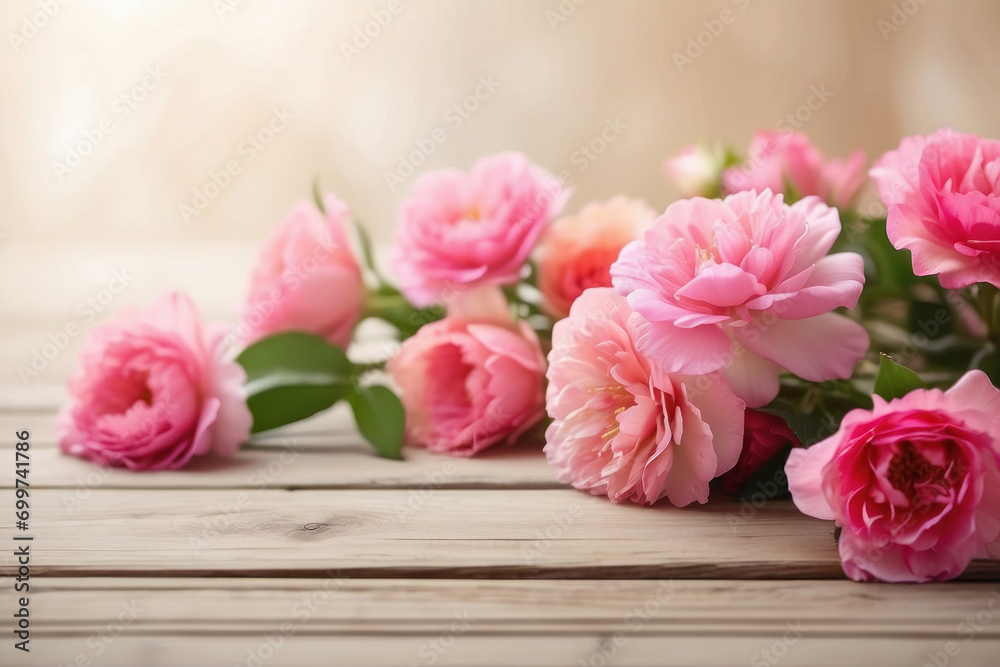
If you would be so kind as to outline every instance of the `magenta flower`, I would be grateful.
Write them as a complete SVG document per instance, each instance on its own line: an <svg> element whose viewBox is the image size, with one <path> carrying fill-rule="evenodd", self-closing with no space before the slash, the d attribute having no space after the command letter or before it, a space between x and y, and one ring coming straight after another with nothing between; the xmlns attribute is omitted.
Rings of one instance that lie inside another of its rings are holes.
<svg viewBox="0 0 1000 667"><path fill-rule="evenodd" d="M960 133L945 128L932 135L905 137L897 149L885 153L875 164L870 172L888 209L887 234L895 248L911 250L914 273L918 275L937 275L943 287L955 289L986 281L1000 288L1000 142Z"/></svg>
<svg viewBox="0 0 1000 667"><path fill-rule="evenodd" d="M918 389L889 403L874 395L874 410L855 410L847 414L836 434L807 449L794 448L785 467L795 505L807 515L834 521L843 529L839 539L839 550L845 574L857 581L917 582L952 579L962 573L972 559L1000 555L1000 435L1000 392L981 371L969 371L948 391Z"/></svg>

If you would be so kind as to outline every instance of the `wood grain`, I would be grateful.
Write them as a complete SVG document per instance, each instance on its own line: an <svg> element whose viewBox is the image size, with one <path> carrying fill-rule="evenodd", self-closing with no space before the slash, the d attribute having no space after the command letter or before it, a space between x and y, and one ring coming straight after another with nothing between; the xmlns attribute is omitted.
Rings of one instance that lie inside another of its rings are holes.
<svg viewBox="0 0 1000 667"><path fill-rule="evenodd" d="M32 655L16 664L69 664L78 657L110 665L243 664L253 655L270 665L390 664L599 665L701 665L768 664L766 650L783 665L921 665L952 642L961 657L954 665L990 665L1000 649L1000 624L962 625L994 607L1000 595L997 585L953 583L926 588L823 581L770 582L752 581L559 581L196 579L67 579L46 579L35 588L32 605L36 621Z"/></svg>
<svg viewBox="0 0 1000 667"><path fill-rule="evenodd" d="M838 578L842 576L830 524L801 515L790 502L773 502L760 510L726 501L688 508L620 506L573 490L282 490L252 488L229 490L96 490L78 505L69 491L37 490L32 494L33 532L40 547L33 559L33 570L46 575L141 574L219 576L320 576L332 569L344 576L497 577L569 578L590 577L627 578L672 577L699 578ZM998 578L997 563L973 567L971 576ZM9 574L13 564L8 556L1 574Z"/></svg>
<svg viewBox="0 0 1000 667"><path fill-rule="evenodd" d="M152 489L251 488L293 489L464 488L551 489L566 487L556 480L555 471L546 461L538 446L528 444L498 449L473 459L462 459L432 454L421 448L406 447L403 462L381 459L351 431L338 443L319 445L301 438L277 439L247 446L230 459L197 458L182 470L137 473L121 468L106 468L63 454L56 448L32 448L31 484L34 488L68 490L72 500L85 501L95 489ZM14 467L9 465L0 468L0 489L14 487Z"/></svg>

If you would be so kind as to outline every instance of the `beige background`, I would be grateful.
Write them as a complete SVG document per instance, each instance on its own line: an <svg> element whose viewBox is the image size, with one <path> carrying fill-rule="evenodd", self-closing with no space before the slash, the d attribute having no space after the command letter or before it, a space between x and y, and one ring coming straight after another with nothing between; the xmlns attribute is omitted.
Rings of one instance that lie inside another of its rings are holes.
<svg viewBox="0 0 1000 667"><path fill-rule="evenodd" d="M1000 3L978 0L808 2L753 0L697 2L494 2L398 0L398 13L349 59L343 50L389 2L212 0L27 0L0 6L0 289L4 339L0 379L9 380L69 324L89 327L92 310L98 317L173 286L189 290L211 316L235 317L255 245L296 199L307 195L313 177L346 199L383 244L391 238L396 206L412 180L391 192L384 176L437 127L447 136L422 167L467 166L478 156L505 149L519 149L555 172L568 171L577 190L569 209L619 193L643 196L660 209L675 197L659 166L664 155L701 138L718 138L744 150L754 129L772 126L807 102L813 87L833 93L802 126L827 155L844 155L859 145L874 157L906 135L944 126L999 137ZM185 222L181 210L231 160L240 170L197 216ZM23 387L62 381L80 338L76 333ZM585 170L573 153L599 135L608 119L618 119L626 128ZM500 83L458 127L444 119L447 110L474 92L481 76ZM266 128L277 108L292 117L264 148L252 157L244 141ZM68 174L56 166L102 125L108 131ZM705 45L680 72L674 57L699 38ZM161 79L134 93L149 68L159 68ZM124 289L112 294L114 271L126 276ZM120 97L133 96L126 116Z"/></svg>

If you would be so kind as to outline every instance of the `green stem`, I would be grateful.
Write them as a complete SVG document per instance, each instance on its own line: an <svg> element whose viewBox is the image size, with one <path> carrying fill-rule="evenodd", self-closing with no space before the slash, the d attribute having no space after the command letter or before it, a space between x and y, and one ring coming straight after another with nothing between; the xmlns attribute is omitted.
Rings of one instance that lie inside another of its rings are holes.
<svg viewBox="0 0 1000 667"><path fill-rule="evenodd" d="M386 360L382 360L382 361L354 364L355 377L353 382L357 383L357 377L367 372L384 370L387 362Z"/></svg>
<svg viewBox="0 0 1000 667"><path fill-rule="evenodd" d="M993 343L995 348L1000 350L1000 331L997 326L996 305L998 289L990 283L980 283L978 287L979 303L979 311L987 328L987 335L989 340Z"/></svg>

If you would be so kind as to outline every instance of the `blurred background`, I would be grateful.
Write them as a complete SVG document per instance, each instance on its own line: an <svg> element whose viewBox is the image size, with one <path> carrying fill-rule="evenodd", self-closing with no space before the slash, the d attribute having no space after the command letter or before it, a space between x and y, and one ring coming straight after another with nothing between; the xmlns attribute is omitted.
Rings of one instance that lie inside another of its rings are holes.
<svg viewBox="0 0 1000 667"><path fill-rule="evenodd" d="M173 287L190 291L209 317L236 319L257 245L297 198L307 197L314 179L349 202L355 214L384 246L391 240L396 208L419 171L448 165L467 168L478 155L517 149L573 184L572 212L590 200L622 193L645 198L660 210L677 196L662 176L662 157L698 140L721 140L744 152L755 129L792 126L805 131L827 156L843 156L862 146L872 160L908 134L930 132L942 125L999 138L1000 4L989 0L863 0L841 1L719 0L688 2L617 0L385 0L346 2L311 0L23 0L0 5L0 265L1 381L24 392L63 381L85 330L117 309Z"/></svg>

